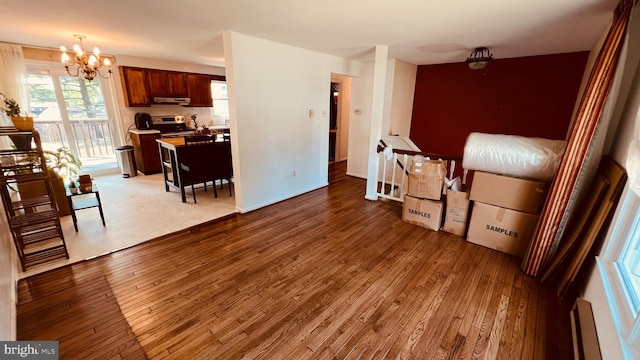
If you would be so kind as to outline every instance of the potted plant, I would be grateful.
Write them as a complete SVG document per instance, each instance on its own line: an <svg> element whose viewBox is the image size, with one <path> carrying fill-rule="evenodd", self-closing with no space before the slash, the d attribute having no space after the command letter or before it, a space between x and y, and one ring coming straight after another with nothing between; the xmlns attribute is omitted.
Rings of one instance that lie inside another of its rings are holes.
<svg viewBox="0 0 640 360"><path fill-rule="evenodd" d="M61 147L54 151L48 150L43 151L46 159L46 163L48 168L60 177L65 178L70 178L78 175L81 169L82 163L67 147Z"/></svg>
<svg viewBox="0 0 640 360"><path fill-rule="evenodd" d="M76 185L71 179L79 174L81 169L82 163L68 148L62 147L54 151L48 150L43 151L45 156L50 180L56 200L60 216L69 215L70 211L66 197L65 185L65 179L69 178L70 184L69 186L72 193L71 184Z"/></svg>
<svg viewBox="0 0 640 360"><path fill-rule="evenodd" d="M193 128L196 132L198 128L197 115L198 114L192 114L194 115L190 115L192 116L190 117L193 123Z"/></svg>
<svg viewBox="0 0 640 360"><path fill-rule="evenodd" d="M7 97L2 93L0 93L0 98L2 98L3 102L2 108L11 119L15 127L20 130L27 131L31 131L33 128L33 117L25 116L20 116L20 107L16 100Z"/></svg>
<svg viewBox="0 0 640 360"><path fill-rule="evenodd" d="M78 189L76 185L75 181L71 180L69 184L69 190L71 194L76 194L78 193Z"/></svg>
<svg viewBox="0 0 640 360"><path fill-rule="evenodd" d="M13 99L8 98L2 93L0 93L0 109L4 111L11 119L14 125L18 130L29 131L33 130L33 117L24 117L20 116L20 105ZM10 138L14 143L18 150L27 150L31 148L32 135L28 134L16 134L14 135L9 135Z"/></svg>

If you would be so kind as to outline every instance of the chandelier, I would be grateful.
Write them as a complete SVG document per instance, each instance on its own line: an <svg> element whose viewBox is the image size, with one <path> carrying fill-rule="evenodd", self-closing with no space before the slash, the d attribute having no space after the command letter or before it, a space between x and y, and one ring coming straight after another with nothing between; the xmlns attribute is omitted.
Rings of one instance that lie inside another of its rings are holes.
<svg viewBox="0 0 640 360"><path fill-rule="evenodd" d="M479 47L474 49L466 60L468 67L473 70L479 70L485 68L489 62L493 59L493 55L489 52L491 51L486 47Z"/></svg>
<svg viewBox="0 0 640 360"><path fill-rule="evenodd" d="M65 46L61 46L60 49L62 51L61 60L70 76L79 76L81 73L84 74L84 78L90 81L94 79L98 75L104 78L108 78L111 76L112 72L110 68L111 62L107 57L103 59L100 55L100 50L95 46L93 50L93 54L88 55L83 46L83 41L87 36L75 34L74 37L79 40L79 44L74 44L73 47L74 55L70 57ZM106 75L100 72L100 69L104 64L107 68ZM76 66L78 67L74 71L69 68Z"/></svg>

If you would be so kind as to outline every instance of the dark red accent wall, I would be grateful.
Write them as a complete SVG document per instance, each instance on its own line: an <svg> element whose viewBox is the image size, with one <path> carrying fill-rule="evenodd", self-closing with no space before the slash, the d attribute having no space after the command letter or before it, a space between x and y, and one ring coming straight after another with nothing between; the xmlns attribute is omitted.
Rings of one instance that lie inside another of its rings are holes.
<svg viewBox="0 0 640 360"><path fill-rule="evenodd" d="M470 70L465 63L460 63L418 66L410 134L410 138L422 151L446 155L463 156L465 140L471 132L516 135L554 139L565 139L589 52L572 53L493 60L485 69L477 71Z"/></svg>

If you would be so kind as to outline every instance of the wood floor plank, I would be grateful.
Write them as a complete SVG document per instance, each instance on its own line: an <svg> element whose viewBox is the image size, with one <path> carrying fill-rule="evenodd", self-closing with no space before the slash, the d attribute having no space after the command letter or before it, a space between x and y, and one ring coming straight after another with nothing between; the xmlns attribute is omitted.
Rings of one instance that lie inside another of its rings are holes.
<svg viewBox="0 0 640 360"><path fill-rule="evenodd" d="M400 358L413 359L465 359L477 357L505 359L536 359L547 355L559 360L571 358L568 306L559 301L536 280L521 273L518 261L509 255L468 243L462 238L402 222L402 205L396 202L364 200L364 180L341 176L327 187L258 210L179 231L121 251L21 280L18 285L18 339L59 340L61 359L375 359ZM554 318L553 330L544 330Z"/></svg>

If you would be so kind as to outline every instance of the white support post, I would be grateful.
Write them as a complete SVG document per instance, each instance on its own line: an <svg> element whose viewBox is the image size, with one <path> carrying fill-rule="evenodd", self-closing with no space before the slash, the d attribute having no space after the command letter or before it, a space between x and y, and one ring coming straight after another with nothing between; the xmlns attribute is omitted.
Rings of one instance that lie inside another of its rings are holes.
<svg viewBox="0 0 640 360"><path fill-rule="evenodd" d="M388 55L388 45L376 45L373 83L371 121L369 148L369 154L366 193L365 198L369 200L377 200L378 168L379 170L377 147L381 137L381 129L384 110L384 101L386 78Z"/></svg>

